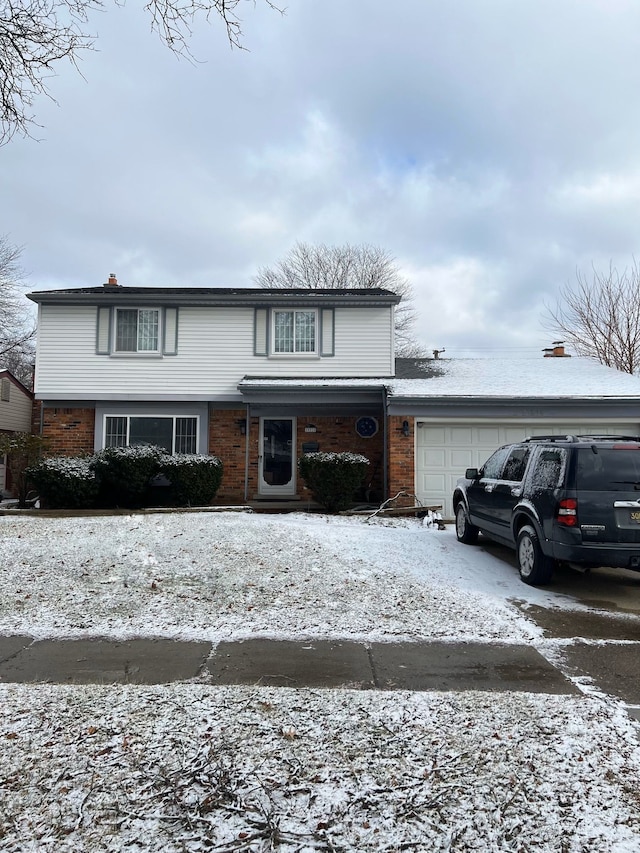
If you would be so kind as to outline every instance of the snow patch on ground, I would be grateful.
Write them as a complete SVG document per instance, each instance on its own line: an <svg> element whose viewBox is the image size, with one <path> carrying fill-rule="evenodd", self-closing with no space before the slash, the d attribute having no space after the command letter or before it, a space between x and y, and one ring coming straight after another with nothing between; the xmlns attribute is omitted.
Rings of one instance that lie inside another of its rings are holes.
<svg viewBox="0 0 640 853"><path fill-rule="evenodd" d="M4 853L28 851L262 851L497 850L582 851L637 851L640 841L637 785L640 751L634 730L621 710L590 698L475 693L427 694L205 687L192 685L152 688L1 685L2 725L0 835Z"/></svg>
<svg viewBox="0 0 640 853"><path fill-rule="evenodd" d="M0 517L0 550L3 556L0 574L0 633L29 633L37 638L99 636L125 639L140 635L216 641L260 636L293 639L300 637L348 638L374 641L424 639L524 642L540 635L539 629L503 600L477 586L472 596L460 593L455 564L476 559L478 552L460 545L453 536L413 519L390 521L295 514L290 516L202 513L54 519L26 517Z"/></svg>

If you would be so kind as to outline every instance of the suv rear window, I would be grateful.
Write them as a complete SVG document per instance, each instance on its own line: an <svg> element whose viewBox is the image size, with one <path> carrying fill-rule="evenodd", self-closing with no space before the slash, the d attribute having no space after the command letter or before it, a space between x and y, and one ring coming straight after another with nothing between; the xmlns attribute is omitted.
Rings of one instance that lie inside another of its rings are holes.
<svg viewBox="0 0 640 853"><path fill-rule="evenodd" d="M637 486L640 491L640 445L609 447L596 447L595 452L591 447L579 448L577 454L576 485L577 489L588 490L619 491L626 485Z"/></svg>

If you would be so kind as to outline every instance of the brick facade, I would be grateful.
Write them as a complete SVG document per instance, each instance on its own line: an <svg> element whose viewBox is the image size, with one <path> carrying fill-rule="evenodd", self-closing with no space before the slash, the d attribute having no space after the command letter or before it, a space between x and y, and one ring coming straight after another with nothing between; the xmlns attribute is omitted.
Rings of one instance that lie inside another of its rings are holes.
<svg viewBox="0 0 640 853"><path fill-rule="evenodd" d="M94 453L95 410L91 408L57 408L44 406L42 410L42 436L47 442L47 455L74 456Z"/></svg>
<svg viewBox="0 0 640 853"><path fill-rule="evenodd" d="M392 497L401 491L414 492L415 462L415 422L413 417L407 416L390 416L388 424L388 465L389 469L388 478L388 496ZM403 431L403 421L407 421L409 428L409 436L404 436ZM407 500L406 503L413 503L413 500Z"/></svg>
<svg viewBox="0 0 640 853"><path fill-rule="evenodd" d="M363 490L363 500L368 497L376 501L380 499L383 491L383 428L372 438L361 438L355 431L356 417L334 416L330 417L297 417L296 460L302 455L303 444L307 442L317 442L319 451L334 452L348 451L364 455L370 460L369 474ZM240 432L245 420L245 410L214 410L210 413L209 426L209 452L223 459L224 469L223 480L216 498L218 504L243 502L245 491L245 466L247 437ZM249 455L247 494L249 501L259 492L258 472L259 440L259 418L252 418L249 427L248 441ZM303 480L298 475L297 480L297 495L304 499L310 498ZM308 432L304 429L311 425L315 426L316 432ZM382 425L382 416L377 419Z"/></svg>
<svg viewBox="0 0 640 853"><path fill-rule="evenodd" d="M356 416L297 417L296 460L302 455L304 442L317 442L319 451L334 452L348 451L364 455L370 460L369 472L363 488L362 500L377 502L384 500L383 442L382 415L377 413L380 430L371 438L361 438L355 430ZM212 409L209 415L208 434L208 452L222 459L224 467L223 479L215 501L219 505L243 503L245 494L246 437L243 433L246 413L244 409ZM95 410L91 408L57 408L44 406L42 410L42 435L48 441L47 455L79 455L94 453ZM389 437L390 481L390 493L409 488L413 481L413 440L394 432L394 428L401 427L403 418L393 418ZM247 493L249 501L259 492L258 469L260 418L251 418L248 437L249 455ZM303 480L299 475L296 479L298 496L307 501L310 497ZM315 432L306 432L305 427L315 426ZM406 472L412 476L407 480Z"/></svg>

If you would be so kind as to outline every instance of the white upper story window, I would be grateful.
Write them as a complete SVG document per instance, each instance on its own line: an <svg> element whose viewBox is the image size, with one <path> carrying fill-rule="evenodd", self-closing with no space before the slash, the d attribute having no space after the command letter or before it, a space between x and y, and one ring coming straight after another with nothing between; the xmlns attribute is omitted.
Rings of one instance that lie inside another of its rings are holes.
<svg viewBox="0 0 640 853"><path fill-rule="evenodd" d="M315 354L317 350L317 312L313 310L275 310L273 314L273 353L278 354Z"/></svg>
<svg viewBox="0 0 640 853"><path fill-rule="evenodd" d="M160 309L118 309L116 313L115 352L138 352L151 353L158 352L160 347Z"/></svg>

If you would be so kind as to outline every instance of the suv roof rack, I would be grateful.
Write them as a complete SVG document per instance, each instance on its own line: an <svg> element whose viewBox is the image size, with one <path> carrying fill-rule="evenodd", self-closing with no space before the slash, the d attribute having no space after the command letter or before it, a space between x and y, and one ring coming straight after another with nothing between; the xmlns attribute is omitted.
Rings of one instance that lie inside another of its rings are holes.
<svg viewBox="0 0 640 853"><path fill-rule="evenodd" d="M560 435L554 434L552 435L539 435L527 437L523 442L542 441L561 441L576 442L578 439L578 437L574 435Z"/></svg>
<svg viewBox="0 0 640 853"><path fill-rule="evenodd" d="M638 436L621 435L601 434L581 434L576 437L580 440L599 440L622 441L631 441L640 442L640 437Z"/></svg>
<svg viewBox="0 0 640 853"><path fill-rule="evenodd" d="M547 441L551 442L558 441L563 441L573 443L581 441L631 441L640 443L640 436L601 434L558 435L557 433L552 435L541 435L531 436L524 439L523 443L538 441Z"/></svg>

